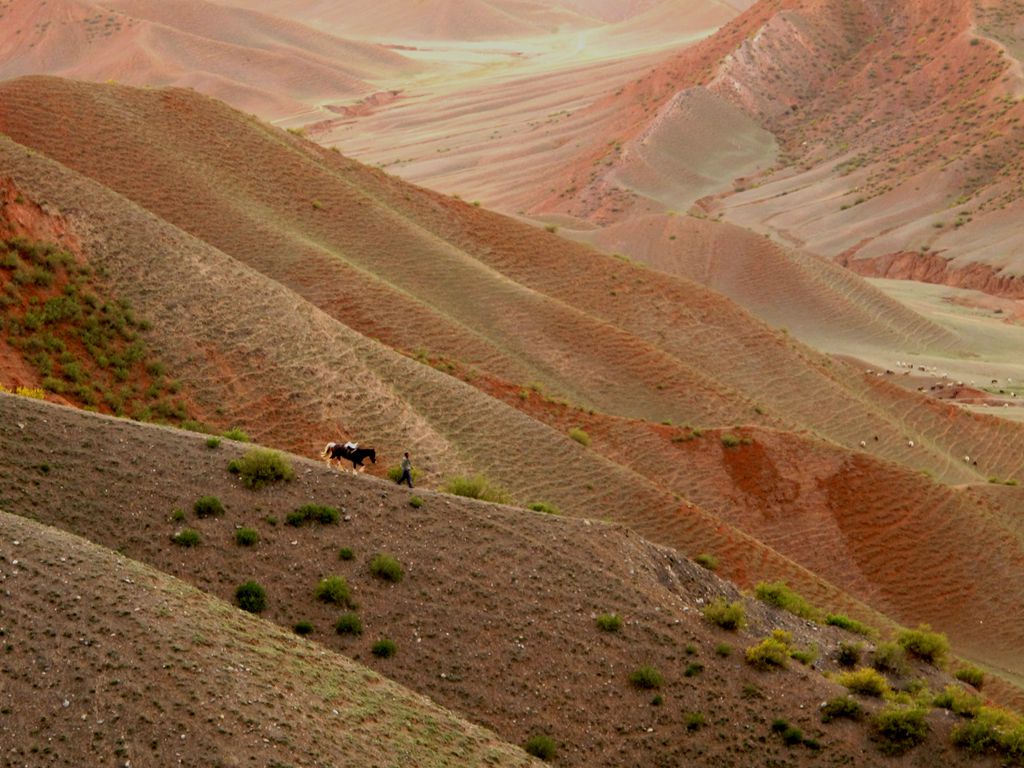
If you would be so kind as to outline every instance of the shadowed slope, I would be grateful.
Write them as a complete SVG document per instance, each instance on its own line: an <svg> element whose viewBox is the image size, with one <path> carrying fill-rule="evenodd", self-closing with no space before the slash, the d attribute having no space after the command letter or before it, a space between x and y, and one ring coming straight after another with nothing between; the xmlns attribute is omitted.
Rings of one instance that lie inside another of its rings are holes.
<svg viewBox="0 0 1024 768"><path fill-rule="evenodd" d="M197 435L127 422L0 395L0 411L8 415L17 406L23 428L2 419L0 434L14 472L0 478L3 506L82 534L229 600L240 581L253 578L267 589L265 617L289 628L302 619L313 624L312 640L350 656L521 743L534 733L549 734L559 745L558 763L576 767L703 762L737 767L781 759L798 766L819 764L817 752L790 749L768 733L772 720L783 716L816 737L831 757L870 766L889 764L871 745L866 727L821 726L817 706L842 690L818 670L834 670L836 647L854 637L834 628L817 626L745 599L750 628L738 633L724 632L702 618L700 609L716 596L742 600L732 587L672 551L651 545L629 530L588 520L570 520L426 492L420 508L409 507L409 492L295 459L296 479L254 492L243 488L225 468L245 447L226 443L211 451ZM799 647L815 646L821 654L815 670L793 662L785 672L759 673L742 660L742 651L776 627L792 631ZM210 647L221 635L202 623L202 603L193 597L180 620L174 612L159 619L162 629L189 621L184 647L202 646L211 682L249 666L248 655L213 665ZM313 592L320 579L335 574L345 577L363 625L362 635L338 634L332 627L344 607L317 600ZM929 719L935 735L905 760L911 767L965 762L948 744L949 719L938 713ZM335 525L293 527L269 523L310 502L339 506L346 518ZM210 493L222 499L227 511L222 517L170 520L174 507L189 511L196 496ZM661 706L650 705L654 692L630 686L629 674L646 663L663 673ZM375 552L389 551L401 564L404 576L397 584L373 577L368 566ZM102 652L121 640L108 634L135 625L134 603L128 601L108 620L112 628L96 639ZM303 676L307 668L292 663L292 643L272 632L275 662ZM169 540L183 525L200 531L199 546L183 549ZM395 641L398 650L392 658L374 658L368 648L381 636ZM353 694L332 688L337 678L325 671L314 686L314 695L331 691L343 701ZM617 613L624 621L617 632L601 632L594 619L604 613ZM257 529L261 540L250 548L233 543L240 525ZM130 589L120 578L130 566L123 560L112 571L113 599ZM923 666L914 671L939 690L949 679ZM169 642L153 655L158 662L170 655L179 671L182 654ZM20 534L29 524L0 517L0 542L8 541L7 524ZM288 721L263 716L272 734L287 733ZM35 558L56 559L32 547L24 564L45 571ZM143 471L145 462L177 468L174 474ZM687 728L687 715L702 712L703 728ZM98 441L110 447L101 459L87 446ZM354 559L338 560L338 547L350 548ZM722 642L736 649L728 655L714 651ZM44 476L37 468L43 460L51 467ZM285 681L273 689L291 695ZM160 617L159 603L144 608ZM233 612L218 604L217 616Z"/></svg>
<svg viewBox="0 0 1024 768"><path fill-rule="evenodd" d="M64 532L0 511L0 581L6 593L0 612L6 649L0 680L0 737L5 745L4 760L34 761L44 754L49 765L116 765L143 764L241 765L250 760L287 764L367 766L398 763L428 766L534 765L521 750L356 663L246 613L165 574Z"/></svg>

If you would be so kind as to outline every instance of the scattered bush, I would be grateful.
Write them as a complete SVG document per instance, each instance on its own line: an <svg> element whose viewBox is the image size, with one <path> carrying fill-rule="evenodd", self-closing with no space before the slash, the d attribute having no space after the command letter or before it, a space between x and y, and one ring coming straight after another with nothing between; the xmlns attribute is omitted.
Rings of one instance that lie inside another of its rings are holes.
<svg viewBox="0 0 1024 768"><path fill-rule="evenodd" d="M221 439L215 436L211 436L206 439L205 443L207 447L211 449L215 449L219 447L221 443Z"/></svg>
<svg viewBox="0 0 1024 768"><path fill-rule="evenodd" d="M870 637L878 633L872 627L843 615L829 614L825 618L825 623L854 633Z"/></svg>
<svg viewBox="0 0 1024 768"><path fill-rule="evenodd" d="M183 522L186 518L185 512L179 508L175 508L172 512L171 516L171 520L175 522Z"/></svg>
<svg viewBox="0 0 1024 768"><path fill-rule="evenodd" d="M341 615L335 625L335 629L338 634L353 635L361 635L363 631L362 623L360 618L356 613L349 612Z"/></svg>
<svg viewBox="0 0 1024 768"><path fill-rule="evenodd" d="M724 658L731 656L733 650L732 646L727 643L719 643L714 649L717 656Z"/></svg>
<svg viewBox="0 0 1024 768"><path fill-rule="evenodd" d="M717 570L719 563L718 558L709 553L701 553L694 558L695 562L708 570L713 571Z"/></svg>
<svg viewBox="0 0 1024 768"><path fill-rule="evenodd" d="M259 533L254 529L246 527L236 529L235 540L239 546L252 546L258 543L260 539Z"/></svg>
<svg viewBox="0 0 1024 768"><path fill-rule="evenodd" d="M296 623L293 628L295 633L301 636L309 635L314 631L314 627L312 623L305 620L303 620Z"/></svg>
<svg viewBox="0 0 1024 768"><path fill-rule="evenodd" d="M620 630L623 623L621 618L616 614L612 613L610 614L603 614L597 617L596 622L598 628L606 632L616 632Z"/></svg>
<svg viewBox="0 0 1024 768"><path fill-rule="evenodd" d="M349 586L344 578L340 576L333 576L322 579L314 590L314 595L316 599L321 601L336 604L345 607L352 607L353 603Z"/></svg>
<svg viewBox="0 0 1024 768"><path fill-rule="evenodd" d="M876 670L902 676L909 672L909 666L907 662L905 650L898 644L891 642L877 644L872 660L872 667Z"/></svg>
<svg viewBox="0 0 1024 768"><path fill-rule="evenodd" d="M251 613L260 613L265 609L266 603L266 593L262 586L252 580L239 586L236 591L235 596L236 602L241 609Z"/></svg>
<svg viewBox="0 0 1024 768"><path fill-rule="evenodd" d="M942 693L936 695L933 700L933 705L950 711L965 718L975 717L981 709L982 701L978 696L971 694L958 686L948 685Z"/></svg>
<svg viewBox="0 0 1024 768"><path fill-rule="evenodd" d="M559 515L561 514L559 509L554 505L546 502L539 501L533 502L527 505L527 508L533 511L547 513L545 514Z"/></svg>
<svg viewBox="0 0 1024 768"><path fill-rule="evenodd" d="M984 672L978 668L973 666L968 666L958 669L955 673L955 678L961 681L969 684L980 690L984 683Z"/></svg>
<svg viewBox="0 0 1024 768"><path fill-rule="evenodd" d="M193 547L198 546L201 540L201 534L197 530L186 528L174 534L172 537L174 543L184 547Z"/></svg>
<svg viewBox="0 0 1024 768"><path fill-rule="evenodd" d="M381 553L374 556L370 563L369 567L371 574L386 581L397 583L401 581L404 575L400 563L391 555L385 553Z"/></svg>
<svg viewBox="0 0 1024 768"><path fill-rule="evenodd" d="M588 433L581 428L577 427L573 427L568 430L568 434L570 438L585 447L590 445L591 439Z"/></svg>
<svg viewBox="0 0 1024 768"><path fill-rule="evenodd" d="M738 447L741 443L741 439L734 435L726 433L721 436L721 442L724 447L729 448Z"/></svg>
<svg viewBox="0 0 1024 768"><path fill-rule="evenodd" d="M733 631L743 628L746 623L744 606L738 601L729 603L723 598L719 598L704 608L703 615L710 622L724 629Z"/></svg>
<svg viewBox="0 0 1024 768"><path fill-rule="evenodd" d="M687 731L693 732L697 731L705 725L706 720L703 714L699 712L693 712L687 714L684 721Z"/></svg>
<svg viewBox="0 0 1024 768"><path fill-rule="evenodd" d="M479 474L472 477L457 476L448 480L441 490L456 495L496 503L511 504L511 496L507 491L497 486L492 485L484 476Z"/></svg>
<svg viewBox="0 0 1024 768"><path fill-rule="evenodd" d="M860 720L863 716L863 708L859 702L848 696L840 696L829 701L821 707L821 718L823 723L827 723L840 718L844 718L854 720Z"/></svg>
<svg viewBox="0 0 1024 768"><path fill-rule="evenodd" d="M855 671L841 673L836 679L839 684L845 686L852 692L868 696L881 697L890 692L890 687L886 678L876 670L867 667L863 667Z"/></svg>
<svg viewBox="0 0 1024 768"><path fill-rule="evenodd" d="M980 755L989 753L1002 755L1011 759L1017 764L1024 762L1024 723L1006 711L989 707L981 707L974 718L966 721L954 728L951 734L952 740L955 745L975 755Z"/></svg>
<svg viewBox="0 0 1024 768"><path fill-rule="evenodd" d="M342 547L339 551L339 559L345 561L350 561L354 559L354 552L351 548L347 547Z"/></svg>
<svg viewBox="0 0 1024 768"><path fill-rule="evenodd" d="M298 527L306 523L337 524L340 518L340 513L338 509L333 507L313 504L307 504L287 514L286 523L293 526Z"/></svg>
<svg viewBox="0 0 1024 768"><path fill-rule="evenodd" d="M415 496L410 497L409 502L410 506L417 509L423 506L424 501L421 497L413 495Z"/></svg>
<svg viewBox="0 0 1024 768"><path fill-rule="evenodd" d="M218 498L214 496L205 496L198 499L194 504L193 508L197 517L202 518L220 516L224 514L225 510L222 504Z"/></svg>
<svg viewBox="0 0 1024 768"><path fill-rule="evenodd" d="M750 665L762 671L785 668L788 664L788 660L792 651L790 634L781 630L775 630L771 636L764 638L759 644L746 648L745 659Z"/></svg>
<svg viewBox="0 0 1024 768"><path fill-rule="evenodd" d="M755 597L767 603L809 620L816 621L820 618L820 613L800 595L781 582L760 582L755 589Z"/></svg>
<svg viewBox="0 0 1024 768"><path fill-rule="evenodd" d="M238 427L234 427L222 433L223 437L240 442L251 442L251 439L249 435Z"/></svg>
<svg viewBox="0 0 1024 768"><path fill-rule="evenodd" d="M704 671L704 665L700 662L690 662L684 671L684 677L693 677Z"/></svg>
<svg viewBox="0 0 1024 768"><path fill-rule="evenodd" d="M397 648L395 642L389 639L381 639L374 643L371 650L374 656L381 658L389 658L395 655Z"/></svg>
<svg viewBox="0 0 1024 768"><path fill-rule="evenodd" d="M250 450L241 458L232 460L228 466L229 471L239 475L245 485L251 489L256 490L270 483L281 480L291 480L294 476L294 472L288 460L282 456L279 452L267 449L255 448Z"/></svg>
<svg viewBox="0 0 1024 768"><path fill-rule="evenodd" d="M660 688L664 681L662 675L653 667L649 665L643 665L631 674L629 680L635 687L647 690Z"/></svg>
<svg viewBox="0 0 1024 768"><path fill-rule="evenodd" d="M546 762L551 761L555 756L557 749L555 741L551 738L545 735L534 735L528 739L524 746L524 750L529 754Z"/></svg>
<svg viewBox="0 0 1024 768"><path fill-rule="evenodd" d="M931 631L930 625L922 624L917 629L901 631L897 637L897 643L909 654L931 664L938 664L944 659L949 650L949 643L945 634Z"/></svg>
<svg viewBox="0 0 1024 768"><path fill-rule="evenodd" d="M927 738L928 728L925 718L926 712L923 708L906 708L890 706L875 715L872 722L874 732L882 752L889 755L900 755L923 742Z"/></svg>
<svg viewBox="0 0 1024 768"><path fill-rule="evenodd" d="M790 654L791 658L806 666L813 664L819 656L819 650L815 647L810 648L800 649L793 649Z"/></svg>
<svg viewBox="0 0 1024 768"><path fill-rule="evenodd" d="M839 666L847 668L852 668L860 663L863 647L859 644L841 643L838 649L836 660Z"/></svg>

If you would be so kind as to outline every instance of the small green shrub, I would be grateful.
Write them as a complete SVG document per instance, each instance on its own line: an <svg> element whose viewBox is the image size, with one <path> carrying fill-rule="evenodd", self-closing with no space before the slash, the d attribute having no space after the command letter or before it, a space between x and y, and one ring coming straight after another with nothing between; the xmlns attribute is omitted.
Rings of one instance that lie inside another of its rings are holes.
<svg viewBox="0 0 1024 768"><path fill-rule="evenodd" d="M956 679L969 684L980 690L984 683L984 672L979 668L972 666L966 666L957 670L954 675Z"/></svg>
<svg viewBox="0 0 1024 768"><path fill-rule="evenodd" d="M374 556L370 563L369 567L371 574L383 580L395 583L400 582L404 576L402 567L398 561L391 555L385 553L381 553Z"/></svg>
<svg viewBox="0 0 1024 768"><path fill-rule="evenodd" d="M568 430L568 434L570 438L585 447L590 445L591 439L588 433L581 428L577 427L573 427Z"/></svg>
<svg viewBox="0 0 1024 768"><path fill-rule="evenodd" d="M733 651L732 646L727 643L718 643L714 649L717 656L724 658L730 657Z"/></svg>
<svg viewBox="0 0 1024 768"><path fill-rule="evenodd" d="M220 516L224 514L225 510L222 504L218 498L214 496L205 496L198 499L193 506L194 511L197 517L202 518Z"/></svg>
<svg viewBox="0 0 1024 768"><path fill-rule="evenodd" d="M338 634L349 635L361 635L363 631L363 626L360 618L356 613L349 612L341 615L335 625L335 629Z"/></svg>
<svg viewBox="0 0 1024 768"><path fill-rule="evenodd" d="M687 731L696 732L705 725L706 721L705 716L699 712L692 712L685 715L684 722Z"/></svg>
<svg viewBox="0 0 1024 768"><path fill-rule="evenodd" d="M175 508L172 512L171 516L171 520L175 522L181 522L186 519L186 515L184 511L179 508Z"/></svg>
<svg viewBox="0 0 1024 768"><path fill-rule="evenodd" d="M300 636L305 636L310 634L314 631L314 627L312 623L305 620L303 620L296 623L293 628L293 631Z"/></svg>
<svg viewBox="0 0 1024 768"><path fill-rule="evenodd" d="M703 616L710 622L724 629L733 631L743 628L746 623L744 606L739 601L728 603L724 598L720 598L703 608Z"/></svg>
<svg viewBox="0 0 1024 768"><path fill-rule="evenodd" d="M843 615L835 614L828 614L825 618L825 623L851 632L869 637L876 635L876 631L871 627L863 623Z"/></svg>
<svg viewBox="0 0 1024 768"><path fill-rule="evenodd" d="M906 657L906 651L899 645L892 642L885 642L877 645L872 658L871 666L876 670L902 676L909 672L909 667Z"/></svg>
<svg viewBox="0 0 1024 768"><path fill-rule="evenodd" d="M215 449L219 447L221 443L221 439L215 436L211 436L206 439L205 443L207 447L211 449Z"/></svg>
<svg viewBox="0 0 1024 768"><path fill-rule="evenodd" d="M976 696L957 686L947 685L942 693L936 695L932 702L933 706L949 710L955 714L968 718L975 717L980 711L982 704L980 697Z"/></svg>
<svg viewBox="0 0 1024 768"><path fill-rule="evenodd" d="M424 501L421 497L413 495L415 496L410 497L409 502L410 506L417 509L423 506Z"/></svg>
<svg viewBox="0 0 1024 768"><path fill-rule="evenodd" d="M253 448L240 458L231 461L228 466L229 471L239 475L244 484L251 489L256 490L270 483L282 480L291 480L294 476L294 472L288 460L277 451L260 448Z"/></svg>
<svg viewBox="0 0 1024 768"><path fill-rule="evenodd" d="M909 654L931 664L937 664L942 662L949 650L949 643L945 634L931 631L930 625L922 624L917 629L901 631L897 637L897 643Z"/></svg>
<svg viewBox="0 0 1024 768"><path fill-rule="evenodd" d="M782 582L760 582L755 589L755 595L758 599L808 620L817 621L821 615L809 602Z"/></svg>
<svg viewBox="0 0 1024 768"><path fill-rule="evenodd" d="M556 742L552 738L545 735L534 735L528 739L524 746L524 750L529 754L546 762L550 761L555 757L557 750Z"/></svg>
<svg viewBox="0 0 1024 768"><path fill-rule="evenodd" d="M815 647L810 648L800 649L793 649L790 654L790 657L796 660L803 665L808 666L814 663L817 659L819 655L819 650Z"/></svg>
<svg viewBox="0 0 1024 768"><path fill-rule="evenodd" d="M237 530L236 529L235 538L236 543L240 546L253 546L259 542L260 538L259 533L253 528L244 527Z"/></svg>
<svg viewBox="0 0 1024 768"><path fill-rule="evenodd" d="M241 609L251 613L260 613L266 608L266 593L262 586L252 580L239 586L236 591L235 596L236 602Z"/></svg>
<svg viewBox="0 0 1024 768"><path fill-rule="evenodd" d="M234 427L222 433L223 437L240 442L251 442L251 439L249 435L238 427Z"/></svg>
<svg viewBox="0 0 1024 768"><path fill-rule="evenodd" d="M497 486L492 485L484 476L479 474L472 477L457 476L449 479L441 489L445 492L460 496L496 503L511 504L511 496L507 491Z"/></svg>
<svg viewBox="0 0 1024 768"><path fill-rule="evenodd" d="M780 630L775 630L772 635L763 639L759 644L747 648L745 654L746 662L755 668L764 671L774 669L781 669L788 666L788 660L792 651L790 634Z"/></svg>
<svg viewBox="0 0 1024 768"><path fill-rule="evenodd" d="M889 755L899 755L920 744L927 738L928 728L925 718L927 712L921 708L906 708L890 706L875 715L872 720L873 730L882 752Z"/></svg>
<svg viewBox="0 0 1024 768"><path fill-rule="evenodd" d="M527 505L527 508L533 511L556 515L561 515L560 511L557 506L546 502L539 501L533 502Z"/></svg>
<svg viewBox="0 0 1024 768"><path fill-rule="evenodd" d="M635 687L647 690L660 688L664 681L662 675L653 667L645 664L630 674L629 680Z"/></svg>
<svg viewBox="0 0 1024 768"><path fill-rule="evenodd" d="M197 530L186 528L172 535L172 539L174 543L184 547L194 547L199 545L201 540L201 534Z"/></svg>
<svg viewBox="0 0 1024 768"><path fill-rule="evenodd" d="M336 604L345 607L352 607L353 603L349 586L344 578L340 576L333 576L322 579L314 590L314 595L316 599L321 601Z"/></svg>
<svg viewBox="0 0 1024 768"><path fill-rule="evenodd" d="M350 561L354 559L354 552L351 548L347 547L343 547L339 549L339 559L345 561Z"/></svg>
<svg viewBox="0 0 1024 768"><path fill-rule="evenodd" d="M719 563L719 561L717 557L709 553L701 553L694 558L695 562L708 570L713 571L717 570Z"/></svg>
<svg viewBox="0 0 1024 768"><path fill-rule="evenodd" d="M741 439L734 435L726 433L721 436L721 442L724 447L729 448L737 447L741 445Z"/></svg>
<svg viewBox="0 0 1024 768"><path fill-rule="evenodd" d="M704 665L699 661L697 662L692 662L688 664L684 671L684 677L693 677L704 671Z"/></svg>
<svg viewBox="0 0 1024 768"><path fill-rule="evenodd" d="M599 615L596 620L597 627L603 631L608 632L616 632L620 630L623 624L621 617L616 614L612 613Z"/></svg>
<svg viewBox="0 0 1024 768"><path fill-rule="evenodd" d="M859 702L848 696L841 696L830 700L821 707L821 718L823 723L827 723L840 718L844 718L854 720L859 720L864 716L863 708Z"/></svg>
<svg viewBox="0 0 1024 768"><path fill-rule="evenodd" d="M394 656L397 651L397 647L394 641L387 639L381 639L374 643L371 649L372 655L382 658L389 658Z"/></svg>
<svg viewBox="0 0 1024 768"><path fill-rule="evenodd" d="M954 744L974 755L993 754L1000 754L1017 759L1015 763L1020 764L1024 755L1024 725L1017 718L1002 710L989 707L981 707L975 717L964 722L953 729L951 736Z"/></svg>
<svg viewBox="0 0 1024 768"><path fill-rule="evenodd" d="M842 673L835 678L839 684L845 686L852 692L868 696L882 697L890 692L890 686L886 678L876 670L867 667L863 667L855 671Z"/></svg>
<svg viewBox="0 0 1024 768"><path fill-rule="evenodd" d="M852 668L856 666L860 663L863 649L860 644L841 643L837 651L836 661L839 666L846 668Z"/></svg>
<svg viewBox="0 0 1024 768"><path fill-rule="evenodd" d="M286 523L293 526L298 527L308 523L318 523L323 525L332 524L337 524L340 518L340 511L334 507L312 504L307 504L287 514Z"/></svg>

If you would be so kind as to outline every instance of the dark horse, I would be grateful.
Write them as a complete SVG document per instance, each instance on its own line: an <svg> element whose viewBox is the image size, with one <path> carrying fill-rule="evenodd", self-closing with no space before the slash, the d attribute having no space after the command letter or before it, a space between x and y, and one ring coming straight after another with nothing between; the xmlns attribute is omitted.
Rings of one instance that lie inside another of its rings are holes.
<svg viewBox="0 0 1024 768"><path fill-rule="evenodd" d="M352 462L355 471L359 471L365 469L363 462L364 458L369 458L372 463L376 464L376 454L374 448L359 448L351 449L340 443L330 442L325 447L322 453L329 463L333 460L347 460Z"/></svg>

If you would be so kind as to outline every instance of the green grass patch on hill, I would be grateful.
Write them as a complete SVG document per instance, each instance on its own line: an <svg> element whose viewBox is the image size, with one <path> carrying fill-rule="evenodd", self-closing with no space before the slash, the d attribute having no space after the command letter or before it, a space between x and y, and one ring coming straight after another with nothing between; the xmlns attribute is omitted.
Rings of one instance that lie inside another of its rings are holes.
<svg viewBox="0 0 1024 768"><path fill-rule="evenodd" d="M166 366L152 353L143 336L150 323L137 318L127 301L105 297L94 281L92 269L58 246L21 237L0 240L0 338L8 342L39 375L43 388L81 407L145 421L180 424L190 420L185 401L179 397L181 384L167 375Z"/></svg>
<svg viewBox="0 0 1024 768"><path fill-rule="evenodd" d="M294 472L289 461L279 452L262 448L253 448L240 458L232 460L228 465L228 470L234 474L238 474L244 484L251 489L256 490L270 483L283 480L287 481L294 478Z"/></svg>
<svg viewBox="0 0 1024 768"><path fill-rule="evenodd" d="M471 477L457 476L449 479L441 489L445 492L460 496L496 503L509 504L512 500L508 491L491 483L488 479L480 474Z"/></svg>
<svg viewBox="0 0 1024 768"><path fill-rule="evenodd" d="M782 582L760 582L755 589L755 597L769 604L787 611L803 618L813 621L819 621L822 613L816 609L805 599Z"/></svg>

